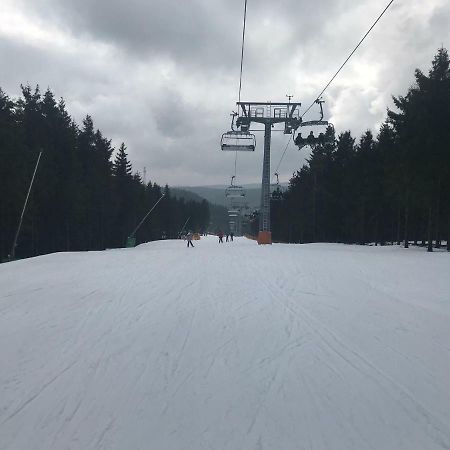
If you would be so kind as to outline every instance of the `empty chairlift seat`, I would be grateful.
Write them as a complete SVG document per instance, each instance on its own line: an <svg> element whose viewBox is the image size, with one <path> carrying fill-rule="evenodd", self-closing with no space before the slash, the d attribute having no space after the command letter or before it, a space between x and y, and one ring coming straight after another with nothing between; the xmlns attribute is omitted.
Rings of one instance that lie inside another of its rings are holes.
<svg viewBox="0 0 450 450"><path fill-rule="evenodd" d="M242 186L231 185L227 187L225 191L225 196L229 198L238 197L245 197L245 191Z"/></svg>
<svg viewBox="0 0 450 450"><path fill-rule="evenodd" d="M229 131L222 135L221 143L221 147L222 151L254 151L256 144L256 140L254 135L250 133L241 131Z"/></svg>

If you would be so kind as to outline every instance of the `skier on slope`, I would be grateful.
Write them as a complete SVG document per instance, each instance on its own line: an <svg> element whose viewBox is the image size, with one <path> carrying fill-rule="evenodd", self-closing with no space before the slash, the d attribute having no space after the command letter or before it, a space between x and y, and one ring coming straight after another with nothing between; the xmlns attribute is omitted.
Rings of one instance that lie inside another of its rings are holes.
<svg viewBox="0 0 450 450"><path fill-rule="evenodd" d="M218 234L219 242L219 243L223 243L223 238L224 234L222 230L219 230L217 236Z"/></svg>
<svg viewBox="0 0 450 450"><path fill-rule="evenodd" d="M230 238L231 242L233 242L234 234L233 232L230 232Z"/></svg>
<svg viewBox="0 0 450 450"><path fill-rule="evenodd" d="M186 236L187 244L188 249L190 247L188 246L194 247L193 242L192 244L193 235L192 231L189 231Z"/></svg>

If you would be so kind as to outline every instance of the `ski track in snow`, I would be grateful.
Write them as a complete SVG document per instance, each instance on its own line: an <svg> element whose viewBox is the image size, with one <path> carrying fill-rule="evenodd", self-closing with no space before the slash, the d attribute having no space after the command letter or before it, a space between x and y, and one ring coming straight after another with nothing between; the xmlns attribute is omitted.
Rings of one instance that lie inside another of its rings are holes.
<svg viewBox="0 0 450 450"><path fill-rule="evenodd" d="M431 255L414 248L407 250L396 247L363 247L328 244L259 246L243 238L221 245L208 236L187 250L183 241L159 241L130 249L56 254L0 265L0 450L56 449L247 450L450 449L450 255L443 252Z"/></svg>

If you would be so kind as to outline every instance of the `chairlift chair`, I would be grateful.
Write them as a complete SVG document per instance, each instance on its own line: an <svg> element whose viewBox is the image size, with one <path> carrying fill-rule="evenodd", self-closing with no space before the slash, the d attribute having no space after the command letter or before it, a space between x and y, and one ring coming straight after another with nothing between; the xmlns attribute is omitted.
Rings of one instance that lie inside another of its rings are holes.
<svg viewBox="0 0 450 450"><path fill-rule="evenodd" d="M255 135L248 132L242 131L236 131L232 130L223 134L221 140L221 147L222 151L255 151L256 143Z"/></svg>
<svg viewBox="0 0 450 450"><path fill-rule="evenodd" d="M225 192L225 196L228 198L236 198L245 197L245 191L243 187L241 186L230 185L230 186L226 188Z"/></svg>
<svg viewBox="0 0 450 450"><path fill-rule="evenodd" d="M245 207L246 205L246 201L245 196L240 196L242 197L233 197L229 199L229 208L232 209L241 209Z"/></svg>
<svg viewBox="0 0 450 450"><path fill-rule="evenodd" d="M271 193L271 200L274 201L278 201L282 200L283 196L283 190L279 183L279 174L277 173L273 174L275 175L277 180L275 185L273 185L273 190Z"/></svg>
<svg viewBox="0 0 450 450"><path fill-rule="evenodd" d="M256 146L256 140L254 135L249 132L250 122L249 120L243 117L237 117L239 115L235 112L232 112L231 130L223 134L221 140L221 147L222 151L254 151ZM235 121L237 116L236 126L241 129L239 131L235 130Z"/></svg>
<svg viewBox="0 0 450 450"><path fill-rule="evenodd" d="M334 126L327 121L319 120L321 121L313 121L303 122L299 127L326 127L321 129L323 130L315 133L311 130L307 137L303 137L300 131L295 138L294 142L300 149L306 146L310 146L311 148L315 148L316 146L321 145L329 144L334 142Z"/></svg>
<svg viewBox="0 0 450 450"><path fill-rule="evenodd" d="M241 186L234 185L234 183L235 175L231 177L231 181L230 186L228 186L225 190L225 196L232 199L235 198L240 198L245 197L245 191L243 187Z"/></svg>
<svg viewBox="0 0 450 450"><path fill-rule="evenodd" d="M239 198L231 198L228 206L229 210L234 211L241 213L247 208L245 201L245 197L241 197Z"/></svg>
<svg viewBox="0 0 450 450"><path fill-rule="evenodd" d="M322 127L322 131L320 131L315 135L313 131L310 131L309 135L305 139L300 132L297 135L294 142L300 149L306 146L310 146L312 149L319 145L323 145L334 142L334 126L327 121L323 120L324 114L322 106L324 102L321 98L317 98L315 103L319 105L320 109L320 119L318 120L309 121L300 123L299 127L309 127L313 128L318 127Z"/></svg>
<svg viewBox="0 0 450 450"><path fill-rule="evenodd" d="M271 196L271 200L274 201L281 201L283 197L283 192L280 186L278 186L272 191Z"/></svg>

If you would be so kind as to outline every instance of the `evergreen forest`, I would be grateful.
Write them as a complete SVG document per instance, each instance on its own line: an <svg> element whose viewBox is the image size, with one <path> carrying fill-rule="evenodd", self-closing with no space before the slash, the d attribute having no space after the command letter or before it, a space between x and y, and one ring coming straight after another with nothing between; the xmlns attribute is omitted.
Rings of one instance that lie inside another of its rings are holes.
<svg viewBox="0 0 450 450"><path fill-rule="evenodd" d="M275 241L288 242L334 242L368 244L402 243L406 248L411 244L425 246L429 251L442 246L444 241L450 251L450 78L449 57L446 49L440 48L435 56L428 74L416 69L415 74L415 83L402 95L393 98L395 108L388 111L387 118L376 137L368 130L358 140L348 130L334 137L334 131L330 126L326 132L333 135L330 143L315 146L312 150L306 164L294 174L280 201L273 201L271 205L272 234ZM257 225L257 214L253 221L253 230Z"/></svg>
<svg viewBox="0 0 450 450"><path fill-rule="evenodd" d="M61 251L99 250L124 246L128 237L164 192L164 197L136 234L137 242L177 237L187 219L189 228L198 231L206 229L209 223L209 206L207 201L187 201L172 196L168 186L162 187L154 183L145 183L139 173L133 171L124 142L116 151L112 146L111 141L95 128L92 118L87 114L80 127L69 115L63 99L57 101L49 88L43 95L38 87L34 88L22 86L22 96L18 99L12 99L0 89L0 261L8 258L12 250L12 245L30 183L40 151L42 153L15 252L15 257L25 257Z"/></svg>
<svg viewBox="0 0 450 450"><path fill-rule="evenodd" d="M450 250L450 62L447 50L441 47L435 56L428 74L416 69L414 83L404 94L393 97L394 108L387 111L387 118L376 137L369 130L357 139L348 130L336 135L332 126L327 129L329 140L313 147L305 165L293 174L288 187L280 199L271 203L272 239L281 242L334 242L383 245L389 243L422 245L431 251L444 245ZM207 229L210 222L210 209L207 201L186 200L172 195L168 186L163 187L151 182L145 183L138 172L134 172L124 143L116 150L109 139L94 127L93 119L87 114L80 127L68 114L63 98L57 101L49 88L45 93L28 85L22 87L22 96L14 100L0 89L0 258L4 261L8 257L36 162L41 151L42 155L16 249L16 257L26 257L58 251L98 250L124 246L128 236L164 192L163 199L137 233L137 242L177 237L186 220L190 217L188 228L199 231ZM258 229L258 215L255 211L251 222L253 233Z"/></svg>

